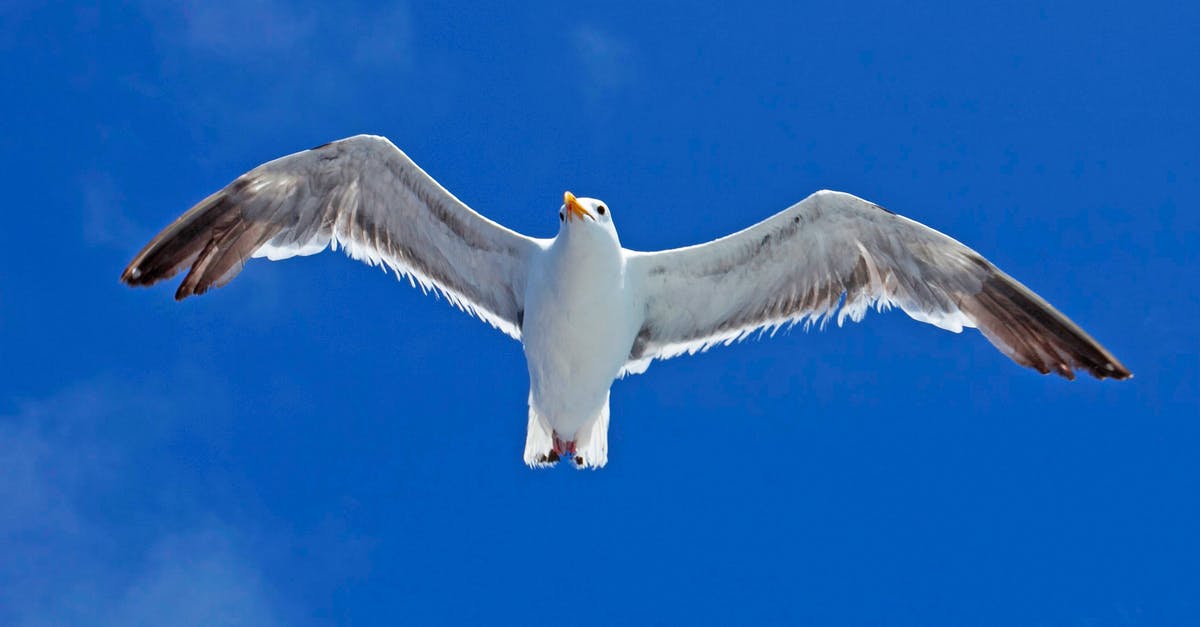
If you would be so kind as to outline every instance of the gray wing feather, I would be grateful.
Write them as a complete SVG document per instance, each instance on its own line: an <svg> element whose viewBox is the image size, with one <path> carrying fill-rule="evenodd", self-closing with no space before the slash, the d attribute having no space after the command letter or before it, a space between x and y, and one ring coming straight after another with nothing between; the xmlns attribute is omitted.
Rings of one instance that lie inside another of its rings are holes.
<svg viewBox="0 0 1200 627"><path fill-rule="evenodd" d="M191 268L175 294L178 300L225 284L238 274L249 257L265 257L275 260L341 246L352 257L373 265L383 265L427 289L438 290L452 303L519 339L528 260L539 247L538 241L510 230L478 214L450 194L384 137L360 135L277 159L251 170L189 210L152 240L125 269L121 280L131 285L149 285Z"/></svg>
<svg viewBox="0 0 1200 627"><path fill-rule="evenodd" d="M823 190L751 228L705 244L655 253L628 253L628 266L632 279L641 285L644 319L624 371L643 371L653 359L706 350L713 345L737 342L756 330L773 330L798 323L860 321L868 308L885 309L896 305L914 319L956 332L975 326L1001 351L1022 365L1072 378L1074 369L1082 369L1097 377L1127 378L1131 373L1073 322L971 249L941 233L854 196Z"/></svg>

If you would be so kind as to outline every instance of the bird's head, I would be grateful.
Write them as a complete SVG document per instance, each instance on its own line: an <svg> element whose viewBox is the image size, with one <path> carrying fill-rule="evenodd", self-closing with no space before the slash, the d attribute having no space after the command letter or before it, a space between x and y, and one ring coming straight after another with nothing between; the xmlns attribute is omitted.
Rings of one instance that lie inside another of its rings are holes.
<svg viewBox="0 0 1200 627"><path fill-rule="evenodd" d="M569 229L599 229L610 234L615 238L615 229L612 219L611 211L607 204L600 200L591 198L578 198L568 190L564 195L564 202L559 212L560 226L560 233L564 233Z"/></svg>

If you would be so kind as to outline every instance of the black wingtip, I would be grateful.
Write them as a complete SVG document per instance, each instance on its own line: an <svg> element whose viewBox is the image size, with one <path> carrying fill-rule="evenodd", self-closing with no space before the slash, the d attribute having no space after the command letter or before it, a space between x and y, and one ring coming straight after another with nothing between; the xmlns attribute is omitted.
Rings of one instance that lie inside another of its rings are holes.
<svg viewBox="0 0 1200 627"><path fill-rule="evenodd" d="M1105 364L1103 370L1099 372L1094 372L1093 375L1100 379L1109 378L1116 380L1125 380L1132 379L1134 375L1126 367L1119 363L1114 363L1110 362Z"/></svg>
<svg viewBox="0 0 1200 627"><path fill-rule="evenodd" d="M983 333L1013 359L1044 374L1053 373L1073 381L1077 370L1086 372L1097 379L1125 380L1132 376L1129 370L1084 331L1039 297L1011 278L989 267L993 274L986 280L972 302L964 303Z"/></svg>

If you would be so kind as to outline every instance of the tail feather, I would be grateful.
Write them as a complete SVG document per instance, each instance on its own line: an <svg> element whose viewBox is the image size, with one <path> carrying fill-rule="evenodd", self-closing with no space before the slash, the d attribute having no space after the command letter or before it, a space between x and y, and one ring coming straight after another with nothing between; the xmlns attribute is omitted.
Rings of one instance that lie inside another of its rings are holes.
<svg viewBox="0 0 1200 627"><path fill-rule="evenodd" d="M551 455L554 448L554 432L546 418L538 414L533 405L531 396L529 402L527 436L524 454L524 462L529 466L534 468L549 467L555 465L557 458Z"/></svg>
<svg viewBox="0 0 1200 627"><path fill-rule="evenodd" d="M607 396L602 409L575 433L573 441L560 443L558 436L547 418L539 414L534 408L531 396L529 406L529 418L524 459L525 463L531 467L537 468L554 466L559 459L559 453L569 456L577 469L590 468L597 469L606 465L608 460L609 403Z"/></svg>
<svg viewBox="0 0 1200 627"><path fill-rule="evenodd" d="M602 409L597 416L587 423L583 427L577 435L576 444L576 457L575 461L578 468L591 468L596 469L604 467L608 462L609 401L607 397Z"/></svg>

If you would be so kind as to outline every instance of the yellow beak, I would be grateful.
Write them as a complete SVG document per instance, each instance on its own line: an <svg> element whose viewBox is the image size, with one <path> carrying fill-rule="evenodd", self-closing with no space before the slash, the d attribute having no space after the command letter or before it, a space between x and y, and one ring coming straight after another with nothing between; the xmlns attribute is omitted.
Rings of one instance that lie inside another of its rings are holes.
<svg viewBox="0 0 1200 627"><path fill-rule="evenodd" d="M576 198L569 190L564 193L564 204L567 214L567 219L570 220L577 217L581 220L586 217L594 221L595 217L585 208L580 204Z"/></svg>

